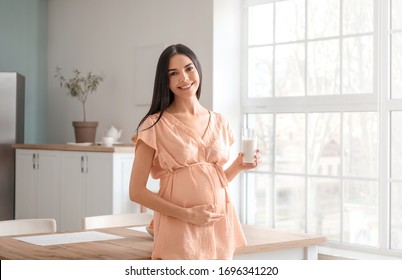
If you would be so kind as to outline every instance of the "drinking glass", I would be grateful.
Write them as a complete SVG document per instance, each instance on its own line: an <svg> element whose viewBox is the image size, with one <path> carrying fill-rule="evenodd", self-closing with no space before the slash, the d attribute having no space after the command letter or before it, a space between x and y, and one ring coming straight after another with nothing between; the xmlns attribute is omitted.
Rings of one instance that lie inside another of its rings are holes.
<svg viewBox="0 0 402 280"><path fill-rule="evenodd" d="M255 129L251 128L243 128L242 131L242 144L243 160L243 164L247 164L247 165L251 164L254 165L255 163L255 155L257 148L257 137Z"/></svg>

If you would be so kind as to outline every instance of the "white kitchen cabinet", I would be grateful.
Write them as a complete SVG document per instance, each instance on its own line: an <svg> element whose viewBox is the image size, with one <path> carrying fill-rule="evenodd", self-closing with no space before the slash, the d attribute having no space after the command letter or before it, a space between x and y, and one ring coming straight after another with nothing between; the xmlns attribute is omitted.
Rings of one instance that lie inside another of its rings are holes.
<svg viewBox="0 0 402 280"><path fill-rule="evenodd" d="M60 190L58 186L60 185L60 160L59 153L54 151L34 150L25 149L16 151L16 177L15 202L16 206L15 211L15 215L16 219L27 218L53 218L59 221L60 215L59 204Z"/></svg>
<svg viewBox="0 0 402 280"><path fill-rule="evenodd" d="M132 167L134 158L133 154L123 153L114 153L113 156L113 187L113 213L131 213L140 212L140 206L129 199L129 187L131 172Z"/></svg>
<svg viewBox="0 0 402 280"><path fill-rule="evenodd" d="M62 152L61 161L62 166L61 171L61 229L76 230L81 229L81 219L86 216L103 215L114 213L113 210L113 153L82 152Z"/></svg>
<svg viewBox="0 0 402 280"><path fill-rule="evenodd" d="M56 219L59 231L80 230L82 217L88 216L136 212L140 212L140 206L129 199L129 183L134 156L134 152L113 152L113 147L110 152L60 150L56 150L53 146L53 150L39 149L16 149L16 218L36 218L51 217Z"/></svg>

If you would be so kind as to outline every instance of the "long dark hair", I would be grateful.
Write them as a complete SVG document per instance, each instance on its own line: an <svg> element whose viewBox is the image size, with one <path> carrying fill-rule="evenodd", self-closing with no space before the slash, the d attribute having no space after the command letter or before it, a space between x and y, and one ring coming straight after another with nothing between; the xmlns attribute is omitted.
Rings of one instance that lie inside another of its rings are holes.
<svg viewBox="0 0 402 280"><path fill-rule="evenodd" d="M144 129L147 129L155 125L159 121L163 114L166 109L171 105L174 100L174 93L170 90L169 85L169 79L168 70L170 58L174 55L179 54L185 55L191 59L194 65L198 72L199 78L199 86L196 92L197 99L199 99L201 94L201 88L202 74L201 65L197 57L193 51L185 45L180 44L176 44L168 47L162 52L159 58L157 65L154 84L153 95L151 106L148 112L142 119L139 124L137 128L137 132L142 123L146 120L148 116L159 112L158 119L149 127Z"/></svg>

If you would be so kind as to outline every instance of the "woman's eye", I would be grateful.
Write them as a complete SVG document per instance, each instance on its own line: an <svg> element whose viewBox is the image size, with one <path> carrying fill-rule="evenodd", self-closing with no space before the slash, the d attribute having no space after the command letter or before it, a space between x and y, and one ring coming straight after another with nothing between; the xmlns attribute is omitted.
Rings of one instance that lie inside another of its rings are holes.
<svg viewBox="0 0 402 280"><path fill-rule="evenodd" d="M186 70L189 71L191 71L195 68L193 66L189 66L189 68L188 66Z"/></svg>
<svg viewBox="0 0 402 280"><path fill-rule="evenodd" d="M177 73L178 72L169 72L169 77L175 76Z"/></svg>

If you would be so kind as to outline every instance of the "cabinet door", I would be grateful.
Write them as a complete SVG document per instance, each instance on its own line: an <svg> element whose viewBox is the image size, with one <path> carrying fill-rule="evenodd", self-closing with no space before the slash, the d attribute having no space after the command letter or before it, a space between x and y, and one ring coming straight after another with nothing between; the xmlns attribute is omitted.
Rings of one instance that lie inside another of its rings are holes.
<svg viewBox="0 0 402 280"><path fill-rule="evenodd" d="M132 201L129 197L129 189L131 174L132 167L134 159L134 153L114 153L113 158L113 213L117 214L124 213L138 212L142 211L141 207L142 206ZM153 192L158 192L159 188L159 179L155 180L150 175L147 184L147 188Z"/></svg>
<svg viewBox="0 0 402 280"><path fill-rule="evenodd" d="M30 218L53 218L59 221L59 212L60 196L59 194L60 182L59 178L60 174L60 168L59 151L29 150L16 150L16 196L15 210L17 219Z"/></svg>
<svg viewBox="0 0 402 280"><path fill-rule="evenodd" d="M85 216L90 216L112 214L113 212L112 206L113 198L113 158L112 153L105 153L89 152L87 154L86 186Z"/></svg>
<svg viewBox="0 0 402 280"><path fill-rule="evenodd" d="M44 151L40 150L38 154L36 170L38 174L37 179L37 218L55 218L58 224L60 220L60 160L59 151Z"/></svg>
<svg viewBox="0 0 402 280"><path fill-rule="evenodd" d="M75 152L62 152L61 161L61 219L60 228L63 230L79 230L81 227L81 220L83 216L85 203L85 153Z"/></svg>
<svg viewBox="0 0 402 280"><path fill-rule="evenodd" d="M126 213L136 212L140 212L140 206L129 199L129 186L131 174L132 164L133 166L134 154L132 153L114 153L113 158L113 213L117 214Z"/></svg>
<svg viewBox="0 0 402 280"><path fill-rule="evenodd" d="M35 169L35 162L34 155L35 151L31 150L20 150L16 149L16 167L15 190L15 215L16 219L32 218L36 218L37 208L37 193L36 189L37 183L37 176L38 174Z"/></svg>
<svg viewBox="0 0 402 280"><path fill-rule="evenodd" d="M108 214L112 214L112 202L113 198L112 189L113 185L112 178L113 163L111 153L79 152L62 152L62 159L61 184L61 228L64 230L79 230L81 226L82 217Z"/></svg>

